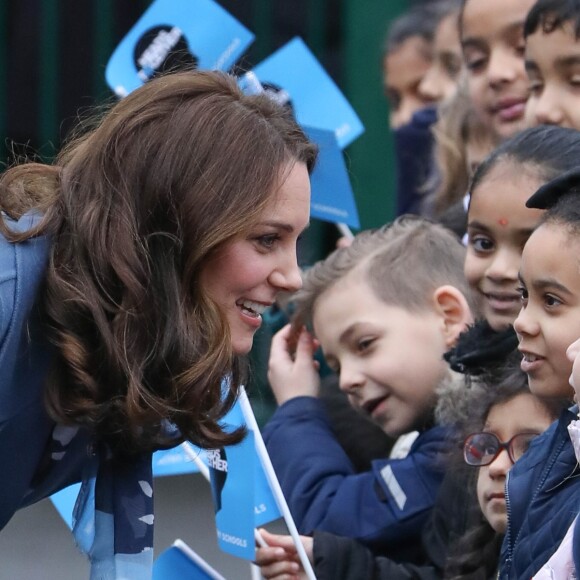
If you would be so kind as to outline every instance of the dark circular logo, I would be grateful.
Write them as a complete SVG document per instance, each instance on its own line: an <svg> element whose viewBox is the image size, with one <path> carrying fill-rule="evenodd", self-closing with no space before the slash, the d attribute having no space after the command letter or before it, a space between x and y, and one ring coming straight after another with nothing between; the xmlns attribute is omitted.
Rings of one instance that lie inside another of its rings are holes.
<svg viewBox="0 0 580 580"><path fill-rule="evenodd" d="M279 85L268 81L264 82L261 82L262 87L267 96L280 105L286 108L295 116L295 112L293 103L288 92L283 88Z"/></svg>
<svg viewBox="0 0 580 580"><path fill-rule="evenodd" d="M189 70L197 68L199 60L189 49L185 37L179 27L166 25L160 25L147 30L135 45L133 57L135 66L142 81L146 82L158 73L185 69Z"/></svg>

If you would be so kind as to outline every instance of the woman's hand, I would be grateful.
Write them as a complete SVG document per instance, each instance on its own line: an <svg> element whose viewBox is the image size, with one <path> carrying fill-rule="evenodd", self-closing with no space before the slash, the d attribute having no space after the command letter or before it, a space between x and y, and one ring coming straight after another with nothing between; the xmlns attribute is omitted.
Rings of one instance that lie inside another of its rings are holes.
<svg viewBox="0 0 580 580"><path fill-rule="evenodd" d="M303 396L318 397L320 378L318 373L319 363L312 357L320 344L303 326L296 340L295 332L289 324L273 336L271 347L268 369L268 379L275 397L279 406L294 397Z"/></svg>
<svg viewBox="0 0 580 580"><path fill-rule="evenodd" d="M288 535L278 535L272 534L261 528L260 533L268 545L268 547L262 547L257 549L255 563L260 567L260 571L264 578L268 580L307 580L306 574L298 556L292 537ZM303 536L299 537L311 563L313 559L313 541L311 537Z"/></svg>

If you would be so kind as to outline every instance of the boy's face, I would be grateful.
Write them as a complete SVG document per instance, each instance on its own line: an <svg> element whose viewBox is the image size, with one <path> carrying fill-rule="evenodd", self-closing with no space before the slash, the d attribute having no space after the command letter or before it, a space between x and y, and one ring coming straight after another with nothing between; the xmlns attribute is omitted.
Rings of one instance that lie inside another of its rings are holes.
<svg viewBox="0 0 580 580"><path fill-rule="evenodd" d="M580 334L580 243L576 237L569 234L563 227L549 223L541 225L530 237L523 251L520 272L522 287L522 309L514 324L520 342L519 349L523 353L522 370L527 374L531 391L538 396L549 398L572 398L574 393L569 383L572 365L566 355L567 348Z"/></svg>
<svg viewBox="0 0 580 580"><path fill-rule="evenodd" d="M430 104L432 100L428 95L424 94L421 88L421 83L432 62L432 47L426 40L419 36L411 36L393 51L385 56L383 62L384 86L386 96L389 102L390 112L390 127L394 130L411 121L413 113Z"/></svg>
<svg viewBox="0 0 580 580"><path fill-rule="evenodd" d="M482 315L494 329L499 330L513 323L521 308L518 275L523 247L539 221L542 210L525 208L525 202L541 185L540 180L511 162L499 161L473 190L468 213L468 242L464 268L465 276L480 303Z"/></svg>
<svg viewBox="0 0 580 580"><path fill-rule="evenodd" d="M340 388L347 394L352 405L367 415L389 435L393 437L423 427L430 417L435 403L435 389L446 375L448 368L441 355L447 350L443 329L444 323L435 310L413 313L401 307L388 305L377 297L366 281L357 278L361 273L353 273L340 280L317 299L313 317L314 328L329 366L339 374Z"/></svg>
<svg viewBox="0 0 580 580"><path fill-rule="evenodd" d="M467 0L462 16L462 35L461 42L466 69L470 96L475 109L484 121L488 122L497 136L503 138L510 137L523 128L525 107L528 94L528 83L524 65L524 52L523 23L527 13L534 3L534 0Z"/></svg>
<svg viewBox="0 0 580 580"><path fill-rule="evenodd" d="M495 434L501 442L506 442L516 435L523 433L535 433L539 435L549 426L553 419L544 406L532 395L528 393L523 393L505 402L494 405L489 411L483 431ZM507 526L507 518L504 489L507 472L511 469L512 463L505 448L498 455L490 465L478 467L477 491L478 501L484 516L495 531L502 534L506 532Z"/></svg>
<svg viewBox="0 0 580 580"><path fill-rule="evenodd" d="M580 130L580 41L576 39L574 31L570 23L566 23L562 28L558 28L548 33L544 33L541 27L526 39L526 66L530 87L530 95L526 109L527 125L551 124Z"/></svg>

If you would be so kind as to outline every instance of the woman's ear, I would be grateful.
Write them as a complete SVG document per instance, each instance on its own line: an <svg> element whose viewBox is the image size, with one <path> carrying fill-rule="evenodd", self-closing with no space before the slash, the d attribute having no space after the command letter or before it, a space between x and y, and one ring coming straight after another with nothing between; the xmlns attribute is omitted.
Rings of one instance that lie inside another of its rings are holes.
<svg viewBox="0 0 580 580"><path fill-rule="evenodd" d="M446 346L450 348L455 345L460 333L466 330L468 324L473 323L473 317L468 303L463 293L455 287L450 285L445 285L437 288L433 295L436 311L442 318Z"/></svg>

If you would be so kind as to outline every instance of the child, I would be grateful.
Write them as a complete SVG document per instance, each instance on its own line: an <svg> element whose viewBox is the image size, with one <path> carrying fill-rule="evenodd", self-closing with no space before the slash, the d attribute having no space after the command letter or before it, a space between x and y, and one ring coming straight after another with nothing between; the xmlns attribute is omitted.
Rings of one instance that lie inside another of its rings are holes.
<svg viewBox="0 0 580 580"><path fill-rule="evenodd" d="M463 0L463 6L460 18L460 35L470 96L475 110L499 138L505 138L513 135L524 127L524 119L525 107L528 94L528 81L524 65L524 49L523 24L528 11L532 6L534 0Z"/></svg>
<svg viewBox="0 0 580 580"><path fill-rule="evenodd" d="M391 129L395 129L409 122L414 112L432 103L432 98L422 92L421 85L424 76L431 66L433 36L439 20L438 12L430 7L417 7L406 12L391 23L388 30L383 49L383 79L384 89L389 105L389 122Z"/></svg>
<svg viewBox="0 0 580 580"><path fill-rule="evenodd" d="M385 72L385 91L390 104L390 120L394 138L397 176L396 215L411 213L420 214L422 201L425 195L425 183L432 169L432 155L433 139L431 128L436 119L436 104L455 90L461 66L459 42L455 31L459 4L457 0L443 0L413 9L392 24L385 46L384 68ZM424 53L429 40L429 63L425 68L417 55ZM426 26L431 26L429 39L425 35L418 37L420 31L426 32Z"/></svg>
<svg viewBox="0 0 580 580"><path fill-rule="evenodd" d="M467 222L465 201L470 181L477 167L497 145L495 135L474 111L464 82L452 98L439 107L439 119L433 127L435 142L435 158L437 173L433 180L437 186L431 199L427 198L426 203L431 205L431 213L439 221L454 231L461 240L465 234Z"/></svg>
<svg viewBox="0 0 580 580"><path fill-rule="evenodd" d="M463 62L459 39L458 20L460 4L460 0L448 1L442 17L435 29L433 41L433 59L431 65L425 74L419 87L422 93L436 103L440 103L452 97L457 89L458 84L463 67Z"/></svg>
<svg viewBox="0 0 580 580"><path fill-rule="evenodd" d="M495 150L479 167L472 180L468 219L468 238L465 274L470 285L479 299L483 316L494 330L500 330L512 324L521 307L518 285L518 273L522 248L538 222L541 214L540 210L525 208L525 202L539 187L557 175L574 167L578 162L580 151L580 133L570 129L543 126L524 131Z"/></svg>
<svg viewBox="0 0 580 580"><path fill-rule="evenodd" d="M530 94L526 110L526 117L529 125L542 124L553 124L580 129L580 94L578 88L580 78L580 5L572 0L539 0L530 11L525 22L524 33L526 40L526 68L529 78Z"/></svg>
<svg viewBox="0 0 580 580"><path fill-rule="evenodd" d="M577 515L557 550L535 576L533 580L550 580L554 578L577 578L580 571L580 519ZM573 365L569 383L574 388L574 399L577 404L580 399L580 338L569 346L566 352L566 356ZM568 426L568 432L574 448L577 461L580 462L580 421L574 419Z"/></svg>
<svg viewBox="0 0 580 580"><path fill-rule="evenodd" d="M387 434L394 437L418 429L421 433L405 459L375 461L371 472L355 475L350 463L336 442L317 398L319 379L311 354L316 344L305 329L301 331L295 353L292 343L293 328L285 327L273 339L269 371L270 382L279 406L263 435L298 528L305 534L317 528L356 538L382 552L408 561L417 558L419 533L432 506L443 472L441 453L447 448L447 431L433 423L433 413L437 398L436 390L453 379L442 356L472 319L462 269L464 249L450 231L419 218L405 217L374 233L361 233L351 247L335 251L331 256L308 271L303 290L297 299L297 317L311 319L329 366L339 374L340 388L347 393L353 406L372 418Z"/></svg>
<svg viewBox="0 0 580 580"><path fill-rule="evenodd" d="M482 430L466 437L464 445L464 459L468 465L478 467L476 486L477 505L476 509L476 521L464 536L453 545L445 569L444 578L462 579L473 578L475 573L484 578L496 578L501 542L507 526L507 515L504 490L507 474L514 463L522 457L533 440L546 429L558 416L562 408L561 403L542 399L530 393L525 374L513 367L514 357L497 378L493 372L484 381L483 388L476 388L467 398L473 418L477 409L484 411Z"/></svg>
<svg viewBox="0 0 580 580"><path fill-rule="evenodd" d="M519 349L523 356L521 366L528 376L531 392L544 398L572 400L574 393L568 381L573 366L566 356L567 347L580 335L580 272L578 268L578 255L580 251L580 204L576 193L580 184L580 171L574 170L542 187L526 204L531 207L548 208L540 223L524 247L520 270L522 309L514 324L520 342ZM511 507L507 533L502 549L500 578L530 578L546 562L556 549L580 509L576 479L578 464L567 430L569 423L576 418L575 412L565 411L558 422L546 432L540 445L533 446L525 461L514 470L506 487L507 497Z"/></svg>
<svg viewBox="0 0 580 580"><path fill-rule="evenodd" d="M455 555L449 558L445 572L445 578L475 578L469 574L486 572L480 577L489 578L496 569L501 541L507 522L503 490L507 473L515 461L524 453L532 439L545 430L557 415L557 409L529 393L524 373L511 365L499 375L492 374L479 381L476 387L464 391L462 395L470 434L465 440L464 455L467 464L478 467L476 490L470 491L479 503L474 503L476 522L470 531L456 545ZM302 542L314 565L318 580L373 578L395 580L442 577L434 570L423 567L402 567L383 557L374 557L372 553L357 542L322 532L315 532L313 538L302 536ZM261 531L270 547L258 549L257 559L264 577L270 580L278 578L302 578L293 541L289 536L280 536Z"/></svg>

